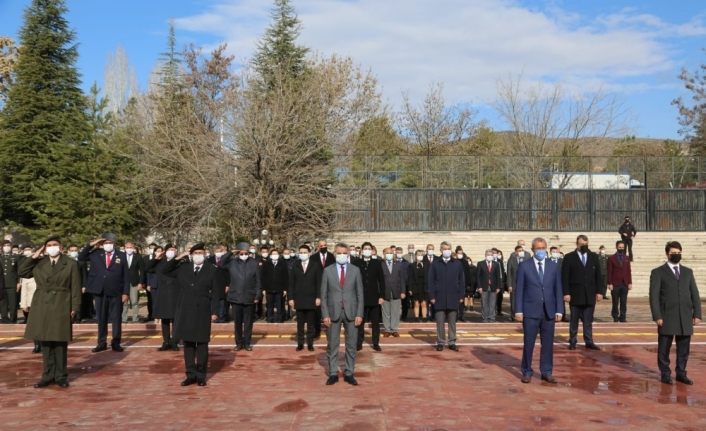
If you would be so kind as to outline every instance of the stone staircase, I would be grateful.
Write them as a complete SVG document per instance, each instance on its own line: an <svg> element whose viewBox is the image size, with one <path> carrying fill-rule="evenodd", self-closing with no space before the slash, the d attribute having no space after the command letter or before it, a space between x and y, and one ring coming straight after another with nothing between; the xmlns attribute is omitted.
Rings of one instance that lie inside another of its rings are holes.
<svg viewBox="0 0 706 431"><path fill-rule="evenodd" d="M360 245L363 241L370 241L378 248L378 252L382 255L382 248L393 244L402 247L406 252L408 244L414 244L417 249L424 249L427 243L434 244L438 255L440 241L450 241L454 249L459 243L475 262L483 258L485 249L496 247L503 251L505 259L512 253L518 239L524 239L529 249L533 238L540 236L546 238L550 246L558 246L565 254L573 250L578 232L481 232L477 231L437 232L403 232L337 232L330 241L343 241L350 244ZM635 257L632 268L633 276L633 290L630 296L641 297L648 297L650 272L655 267L663 264L667 260L663 249L667 242L673 240L679 241L683 247L683 264L693 269L702 298L706 297L706 232L645 232L637 234L633 246ZM600 245L605 245L608 253L612 254L615 249L615 243L619 238L618 233L595 232L586 234L589 238L589 245L592 251L597 252Z"/></svg>

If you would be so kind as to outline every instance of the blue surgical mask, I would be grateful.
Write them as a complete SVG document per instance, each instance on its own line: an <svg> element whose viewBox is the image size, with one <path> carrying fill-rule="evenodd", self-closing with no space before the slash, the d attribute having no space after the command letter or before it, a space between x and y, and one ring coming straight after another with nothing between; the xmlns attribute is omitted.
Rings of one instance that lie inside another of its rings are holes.
<svg viewBox="0 0 706 431"><path fill-rule="evenodd" d="M547 256L547 251L543 249L539 249L541 250L536 250L534 251L534 255L536 259L541 261L545 259Z"/></svg>
<svg viewBox="0 0 706 431"><path fill-rule="evenodd" d="M451 250L443 250L442 252L442 256L447 259L450 258L452 253Z"/></svg>

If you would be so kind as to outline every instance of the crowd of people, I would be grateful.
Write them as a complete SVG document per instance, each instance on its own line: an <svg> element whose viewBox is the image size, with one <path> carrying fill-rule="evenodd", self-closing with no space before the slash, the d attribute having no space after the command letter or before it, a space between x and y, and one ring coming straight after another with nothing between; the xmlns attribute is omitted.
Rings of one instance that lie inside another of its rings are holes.
<svg viewBox="0 0 706 431"><path fill-rule="evenodd" d="M442 241L438 254L434 244L401 246L391 245L378 248L370 242L350 246L339 242L331 252L326 240L304 243L295 249L237 243L232 249L225 244L192 244L180 251L175 244L150 244L141 251L134 241L119 242L115 235L107 233L83 246L70 245L64 248L59 237L50 237L40 248L14 247L10 241L3 243L2 321L16 323L18 306L24 312L27 338L35 341L34 352L43 354L45 370L37 388L54 383L68 387L66 372L66 346L71 337L71 322L96 320L99 338L93 352L121 351L122 323L155 320L162 328L162 351L184 349L187 379L181 383L205 385L211 322L234 322L235 350L251 351L253 322L258 318L275 323L296 319L296 350L314 350L314 340L327 330L330 384L337 382L338 339L342 325L346 333L346 382L357 385L353 372L356 352L363 349L366 323L371 327L370 344L374 351L382 351L381 338L400 337L400 321L435 321L437 328L436 351L457 350L456 322L465 320L466 312L479 305L482 322L493 323L502 313L503 298L508 297L511 320L521 321L525 330L524 382L531 377L531 358L536 336L540 334L544 350L552 351L554 320L569 320L569 349L576 349L579 321L583 323L583 338L587 349L600 350L592 337L594 306L610 292L613 299L612 315L615 322L627 322L626 300L632 285L629 249L623 239L617 241L612 256L601 246L598 253L591 252L586 235L577 237L576 249L564 255L560 249L537 237L529 247L520 239L506 260L501 249L487 249L483 260L475 263L461 248ZM685 340L689 327L676 327L678 355L677 377L685 379ZM653 318L670 311L661 302L665 295L655 283L650 290ZM701 316L694 280L688 286L692 324ZM552 383L550 355L542 354L542 378ZM660 338L660 370L668 361L667 339ZM681 245L674 243L666 249L668 260L678 265L672 255L681 255ZM140 316L139 300L141 290L147 294L147 314ZM108 345L108 323L113 331Z"/></svg>

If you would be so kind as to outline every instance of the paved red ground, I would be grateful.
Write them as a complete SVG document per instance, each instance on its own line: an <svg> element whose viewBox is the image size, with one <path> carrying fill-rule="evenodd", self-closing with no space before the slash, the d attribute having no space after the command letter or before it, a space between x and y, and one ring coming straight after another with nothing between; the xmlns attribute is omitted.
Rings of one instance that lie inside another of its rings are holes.
<svg viewBox="0 0 706 431"><path fill-rule="evenodd" d="M267 429L340 430L596 429L706 429L706 327L700 326L693 340L689 372L696 386L660 384L656 367L656 333L652 323L595 324L595 338L604 351L566 350L567 324L557 327L554 373L560 383L553 387L534 378L531 384L522 384L519 379L522 333L519 324L459 324L461 352L435 352L433 324L403 324L403 337L383 339L383 353L374 352L367 345L358 356L356 374L361 385L353 388L342 381L331 387L325 386L325 337L318 341L316 352L294 352L293 323L271 325L257 323L254 351L234 353L231 325L215 325L211 351L208 387L181 387L183 365L182 352L156 352L160 337L154 325L125 324L125 352L91 354L90 349L95 343L95 324L76 325L77 340L69 350L70 388L32 389L41 372L41 355L32 355L30 344L21 339L22 325L0 326L0 413L2 429L94 429L109 426L140 430L182 430L205 429L254 430Z"/></svg>

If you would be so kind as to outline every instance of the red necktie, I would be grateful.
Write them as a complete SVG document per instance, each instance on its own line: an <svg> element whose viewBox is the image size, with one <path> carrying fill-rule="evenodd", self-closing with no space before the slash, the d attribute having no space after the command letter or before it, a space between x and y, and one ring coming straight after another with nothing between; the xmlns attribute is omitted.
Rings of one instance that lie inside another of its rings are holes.
<svg viewBox="0 0 706 431"><path fill-rule="evenodd" d="M110 265L111 259L111 252L107 252L109 253L106 253L106 267L107 269Z"/></svg>
<svg viewBox="0 0 706 431"><path fill-rule="evenodd" d="M341 265L340 277L340 281L339 279L341 289L343 289L345 281L345 276L344 265Z"/></svg>

